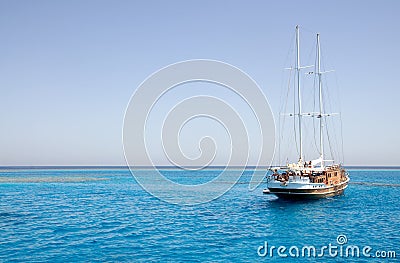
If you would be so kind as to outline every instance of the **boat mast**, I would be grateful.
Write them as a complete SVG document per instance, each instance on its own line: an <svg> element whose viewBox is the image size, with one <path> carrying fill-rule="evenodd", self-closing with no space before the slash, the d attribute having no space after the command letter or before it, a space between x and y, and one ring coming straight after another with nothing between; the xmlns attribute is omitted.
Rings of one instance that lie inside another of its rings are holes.
<svg viewBox="0 0 400 263"><path fill-rule="evenodd" d="M300 76L300 53L299 32L299 27L297 24L296 29L296 63L297 77L298 107L298 115L299 135L299 148L300 152L299 163L302 163L303 159L303 155L302 128L302 112L301 97Z"/></svg>
<svg viewBox="0 0 400 263"><path fill-rule="evenodd" d="M319 114L318 116L320 120L320 143L321 157L320 155L321 161L321 168L324 168L324 158L323 137L323 109L322 88L322 77L321 66L320 45L320 36L321 35L317 34L317 73L318 77L319 93Z"/></svg>

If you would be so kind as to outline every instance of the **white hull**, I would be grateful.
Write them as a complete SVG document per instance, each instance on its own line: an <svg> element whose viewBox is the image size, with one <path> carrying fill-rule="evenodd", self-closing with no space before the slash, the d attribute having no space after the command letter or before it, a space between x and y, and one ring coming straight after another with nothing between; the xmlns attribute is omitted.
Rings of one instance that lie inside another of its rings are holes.
<svg viewBox="0 0 400 263"><path fill-rule="evenodd" d="M279 197L295 199L304 198L309 198L314 199L334 196L341 195L348 186L349 178L344 181L333 185L326 185L322 183L310 183L308 178L304 178L298 181L290 180L287 182L282 182L274 180L268 183L268 189L270 193L275 195Z"/></svg>

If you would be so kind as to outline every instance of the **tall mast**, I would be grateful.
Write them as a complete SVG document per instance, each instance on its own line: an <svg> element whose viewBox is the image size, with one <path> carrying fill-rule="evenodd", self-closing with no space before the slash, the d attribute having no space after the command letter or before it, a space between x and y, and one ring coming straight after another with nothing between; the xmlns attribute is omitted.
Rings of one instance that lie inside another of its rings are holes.
<svg viewBox="0 0 400 263"><path fill-rule="evenodd" d="M321 75L322 77L321 66L320 46L320 36L321 35L317 34L317 70L319 89L319 116L318 116L320 120L320 143L321 157L320 155L321 161L321 167L324 168L324 162L323 133L323 108L322 89L322 80Z"/></svg>
<svg viewBox="0 0 400 263"><path fill-rule="evenodd" d="M298 115L299 135L299 147L300 153L299 162L303 162L303 152L302 131L302 112L301 97L300 76L300 53L299 32L299 27L297 24L296 29L296 54L297 52L296 60L297 80L297 85L298 91L297 89L298 95Z"/></svg>

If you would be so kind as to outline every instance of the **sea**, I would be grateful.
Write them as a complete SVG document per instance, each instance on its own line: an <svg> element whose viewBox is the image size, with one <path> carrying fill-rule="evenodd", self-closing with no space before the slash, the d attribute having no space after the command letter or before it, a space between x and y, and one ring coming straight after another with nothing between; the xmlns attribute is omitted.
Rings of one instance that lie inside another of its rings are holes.
<svg viewBox="0 0 400 263"><path fill-rule="evenodd" d="M127 168L9 168L0 168L0 262L316 262L400 262L400 169L348 169L351 181L344 195L320 200L296 201L284 201L262 191L266 184L262 184L251 192L249 186L252 170L246 170L232 188L219 198L199 205L176 205L161 200L144 190L136 181ZM218 169L208 169L197 171L165 169L163 173L171 180L199 183L215 178L222 171ZM234 174L240 171L230 170Z"/></svg>

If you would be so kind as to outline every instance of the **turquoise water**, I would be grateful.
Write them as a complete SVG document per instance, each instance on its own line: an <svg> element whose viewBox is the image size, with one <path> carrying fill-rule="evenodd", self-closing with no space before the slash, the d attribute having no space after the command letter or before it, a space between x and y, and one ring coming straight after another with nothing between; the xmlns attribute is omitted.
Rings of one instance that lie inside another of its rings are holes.
<svg viewBox="0 0 400 263"><path fill-rule="evenodd" d="M400 256L400 170L350 170L351 183L344 196L314 201L289 202L280 200L271 195L262 195L262 186L252 192L248 191L249 172L245 173L237 184L226 194L214 201L199 206L177 206L160 201L143 190L135 181L127 169L58 169L4 170L0 171L0 261L49 261L53 262L80 261L144 262L153 261L180 262L185 261L240 262L271 261L285 262L300 261L316 261L311 257L280 257L275 250L273 255L259 256L257 250L267 242L269 246L302 247L307 244L319 248L325 245L337 245L337 235L347 235L347 245L370 246L372 257L376 251L395 251L397 258L381 260L377 262L396 261ZM188 172L169 170L164 172L169 179L198 182L203 182L218 176L219 170ZM373 262L378 259L362 257L330 257L327 252L319 261L324 262Z"/></svg>

